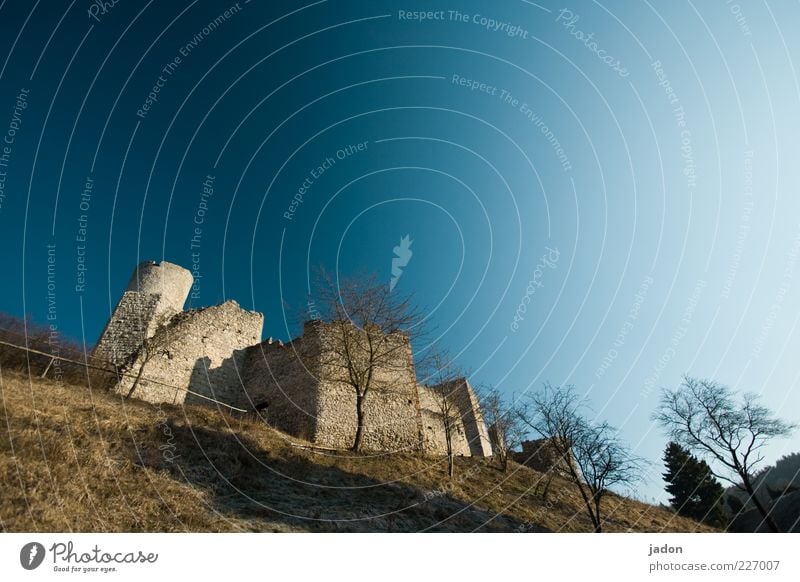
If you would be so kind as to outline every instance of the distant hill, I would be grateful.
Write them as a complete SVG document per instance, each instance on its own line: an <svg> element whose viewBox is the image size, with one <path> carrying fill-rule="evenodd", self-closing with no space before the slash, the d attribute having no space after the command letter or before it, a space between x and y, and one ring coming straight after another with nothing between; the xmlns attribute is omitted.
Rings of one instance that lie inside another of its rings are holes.
<svg viewBox="0 0 800 582"><path fill-rule="evenodd" d="M789 494L781 496L769 504L770 511L781 532L790 533L800 533L800 490ZM735 517L729 527L729 531L747 533L760 532L770 532L769 528L765 524L761 515L756 509L751 509Z"/></svg>
<svg viewBox="0 0 800 582"><path fill-rule="evenodd" d="M753 483L759 500L768 507L783 531L800 532L800 453L794 453L783 457L773 466L766 467L755 476ZM738 499L740 504L744 504L744 511L735 517L731 526L730 530L745 532L764 531L761 515L755 510L746 493L734 487L726 489L726 495Z"/></svg>
<svg viewBox="0 0 800 582"><path fill-rule="evenodd" d="M773 466L766 468L756 476L756 482L760 488L761 484L775 489L793 485L800 488L800 453L794 453L783 457Z"/></svg>
<svg viewBox="0 0 800 582"><path fill-rule="evenodd" d="M759 499L765 503L769 503L781 493L789 493L796 490L800 490L800 453L794 453L783 457L773 466L764 467L753 479L753 484ZM734 495L744 502L748 496L736 487L729 487L725 493L729 495Z"/></svg>
<svg viewBox="0 0 800 582"><path fill-rule="evenodd" d="M507 475L495 468L489 458L458 458L455 481L447 480L445 460L412 454L359 455L311 450L308 445L265 426L259 419L235 417L210 408L155 406L138 401L124 401L103 391L26 377L3 368L0 372L0 394L3 403L0 427L0 525L4 531L473 531L590 532L591 528L576 491L564 481L554 480L546 501L533 489L544 475L515 463ZM612 495L607 500L606 531L712 531L706 527L650 505Z"/></svg>

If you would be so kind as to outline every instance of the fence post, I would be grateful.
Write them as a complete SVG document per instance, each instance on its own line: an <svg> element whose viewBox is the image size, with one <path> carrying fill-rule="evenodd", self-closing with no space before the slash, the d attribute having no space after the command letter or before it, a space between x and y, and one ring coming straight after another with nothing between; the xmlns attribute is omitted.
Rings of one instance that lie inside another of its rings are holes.
<svg viewBox="0 0 800 582"><path fill-rule="evenodd" d="M45 378L46 375L53 363L56 357L52 356L48 364L43 372L40 376L40 378Z"/></svg>

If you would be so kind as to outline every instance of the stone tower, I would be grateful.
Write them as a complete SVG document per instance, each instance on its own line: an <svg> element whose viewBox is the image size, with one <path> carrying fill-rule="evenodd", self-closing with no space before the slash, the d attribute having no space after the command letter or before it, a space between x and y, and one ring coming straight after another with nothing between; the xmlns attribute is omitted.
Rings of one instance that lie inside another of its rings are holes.
<svg viewBox="0 0 800 582"><path fill-rule="evenodd" d="M128 285L98 341L93 355L107 360L120 367L129 363L139 349L145 339L151 337L159 326L181 311L193 284L193 278L191 272L175 264L164 262L145 261L138 265L132 275Z"/></svg>
<svg viewBox="0 0 800 582"><path fill-rule="evenodd" d="M262 416L274 427L324 447L349 448L353 443L358 424L356 413L356 394L345 378L346 365L338 354L336 334L332 332L333 325L311 320L305 324L302 336L286 344L268 341L250 348L243 378L249 397L263 407ZM398 348L391 360L384 361L373 370L372 386L364 402L364 420L363 449L374 451L416 451L422 449L422 428L419 399L410 342L407 335L398 332L384 337L386 342L397 342Z"/></svg>

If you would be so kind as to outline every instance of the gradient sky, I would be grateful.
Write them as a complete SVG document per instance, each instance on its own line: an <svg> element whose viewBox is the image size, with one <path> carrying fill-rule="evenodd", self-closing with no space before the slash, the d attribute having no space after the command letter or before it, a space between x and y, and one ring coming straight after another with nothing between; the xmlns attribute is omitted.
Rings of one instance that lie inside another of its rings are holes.
<svg viewBox="0 0 800 582"><path fill-rule="evenodd" d="M799 420L800 204L796 140L800 117L800 82L793 61L800 48L788 25L800 21L799 5L671 2L450 2L123 2L102 13L88 1L0 2L0 133L14 132L0 192L0 243L4 251L0 310L46 322L48 245L56 245L55 320L61 333L93 345L137 261L166 260L199 270L199 307L231 299L265 314L265 335L287 339L297 334L295 312L305 304L312 267L321 264L340 274L376 270L389 284L394 247L409 234L413 253L397 284L397 291L414 293L446 344L477 383L492 383L514 399L549 382L575 385L653 467L638 496L663 500L660 457L667 440L650 419L660 388L676 386L683 373L716 379L739 390L752 390L787 420ZM769 446L768 462L800 449L800 434ZM77 290L80 252L85 252L85 288ZM408 15L418 9L437 12L421 22ZM202 198L206 177L213 176L213 195ZM94 185L87 205L81 196L89 177ZM233 6L215 29L204 28ZM143 109L155 85L158 99ZM290 206L305 182L302 202ZM86 243L75 239L86 227Z"/></svg>

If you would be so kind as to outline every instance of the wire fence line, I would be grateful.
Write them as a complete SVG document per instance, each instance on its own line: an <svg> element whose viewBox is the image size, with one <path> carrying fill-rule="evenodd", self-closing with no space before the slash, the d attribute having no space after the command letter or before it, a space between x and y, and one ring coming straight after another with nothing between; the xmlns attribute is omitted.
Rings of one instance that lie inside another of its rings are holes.
<svg viewBox="0 0 800 582"><path fill-rule="evenodd" d="M47 358L47 363L39 377L44 379L56 361L70 363L82 368L95 370L113 376L118 383L121 378L126 377L136 379L137 375L121 371L118 366L107 360L90 356L86 350L81 350L76 346L66 347L65 351L74 355L75 358L53 353L12 342L0 339L0 345L25 352L28 356L32 354L40 357ZM304 441L295 438L270 425L257 409L242 409L189 389L150 378L143 375L138 380L149 382L178 390L197 397L232 411L250 416L254 415L263 422L263 426L278 436L291 447L323 455L337 455L349 450ZM0 338L7 338L10 334L16 336L26 344L32 343L46 345L47 341L36 335L24 335L16 331L0 326ZM27 363L29 375L31 367L29 356ZM0 352L0 367L3 363L3 356ZM90 359L98 363L89 363Z"/></svg>
<svg viewBox="0 0 800 582"><path fill-rule="evenodd" d="M0 340L0 345L23 351L29 354L33 354L49 358L49 362L40 376L40 378L45 378L55 361L66 362L87 368L107 373L115 376L118 380L123 377L136 378L137 376L120 370L118 366L111 364L113 368L91 364L88 362L89 356L84 353L84 361L81 361L29 347L2 340ZM232 406L226 403L194 391L188 388L178 386L150 378L142 375L139 380L175 389L197 397L234 411L244 413L251 413L251 410L247 410ZM106 364L110 364L110 362L102 361Z"/></svg>
<svg viewBox="0 0 800 582"><path fill-rule="evenodd" d="M134 374L123 372L110 361L92 356L85 350L76 344L63 346L59 345L59 349L75 356L74 358L30 347L30 344L48 346L48 340L41 337L44 331L40 329L38 334L27 334L0 326L0 345L24 352L27 356L26 363L29 374L31 369L30 354L47 359L47 364L39 377L44 379L56 361L65 362L87 369L99 371L116 378L117 383L121 377L136 378ZM290 447L322 455L338 455L346 449L325 446L297 439L271 426L258 410L248 410L236 407L186 388L155 380L142 375L140 379L191 394L233 412L241 413L250 417L255 416L260 420L263 427L284 441ZM3 355L0 351L0 371L2 371ZM7 341L11 336L18 338L19 342ZM246 417L242 416L238 421L243 422Z"/></svg>

